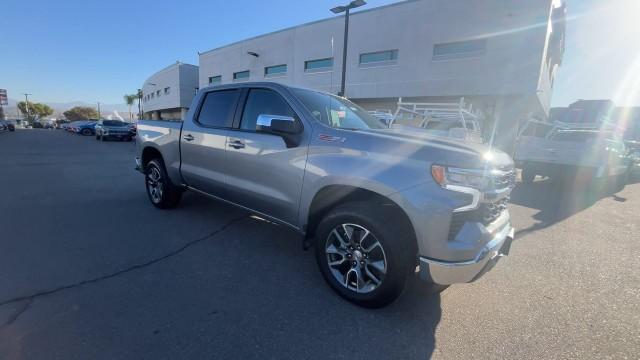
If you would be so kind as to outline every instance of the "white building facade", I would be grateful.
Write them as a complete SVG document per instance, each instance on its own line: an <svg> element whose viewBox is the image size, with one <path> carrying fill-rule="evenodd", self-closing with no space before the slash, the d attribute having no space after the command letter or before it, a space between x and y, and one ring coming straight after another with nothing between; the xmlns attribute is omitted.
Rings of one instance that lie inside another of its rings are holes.
<svg viewBox="0 0 640 360"><path fill-rule="evenodd" d="M533 0L510 2L499 0L410 0L354 13L350 22L345 96L370 110L379 109L394 110L400 96L406 101L457 101L462 97L486 115L488 127L495 127L500 136L508 142L515 136L518 124L530 117L546 118L549 111L554 78L564 53L565 7L561 0ZM245 81L272 81L338 93L341 81L344 17L340 16L295 27L260 36L201 53L199 59L200 70L199 87Z"/></svg>
<svg viewBox="0 0 640 360"><path fill-rule="evenodd" d="M143 117L149 119L183 119L198 88L198 66L193 65L180 62L176 62L154 74L145 81L142 88L142 104L144 115Z"/></svg>

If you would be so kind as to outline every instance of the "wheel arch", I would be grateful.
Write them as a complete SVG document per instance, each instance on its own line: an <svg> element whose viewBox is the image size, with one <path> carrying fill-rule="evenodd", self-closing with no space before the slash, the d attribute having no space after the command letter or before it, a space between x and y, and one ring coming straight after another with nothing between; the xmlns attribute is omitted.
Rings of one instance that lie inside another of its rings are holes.
<svg viewBox="0 0 640 360"><path fill-rule="evenodd" d="M161 160L164 165L164 160L162 155L160 151L154 147L150 146L148 146L143 149L141 156L141 160L142 168L144 169L148 163L152 160L157 158L157 159Z"/></svg>
<svg viewBox="0 0 640 360"><path fill-rule="evenodd" d="M416 254L418 247L416 233L408 216L398 203L383 194L362 187L347 185L327 185L316 192L311 201L307 217L306 227L304 227L307 238L313 239L319 224L326 214L337 207L350 202L371 202L377 205L387 207L393 217L392 221L400 221L400 226L408 229L407 233L411 235L411 243L414 247L411 251Z"/></svg>

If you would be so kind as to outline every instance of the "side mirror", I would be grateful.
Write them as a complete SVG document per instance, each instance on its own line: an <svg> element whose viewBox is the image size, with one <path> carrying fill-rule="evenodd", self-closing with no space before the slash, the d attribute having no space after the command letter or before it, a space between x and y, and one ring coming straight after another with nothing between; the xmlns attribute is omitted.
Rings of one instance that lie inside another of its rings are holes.
<svg viewBox="0 0 640 360"><path fill-rule="evenodd" d="M262 132L272 133L279 134L296 134L300 133L302 129L299 122L292 117L276 115L260 114L257 119L256 126L256 130Z"/></svg>
<svg viewBox="0 0 640 360"><path fill-rule="evenodd" d="M288 148L298 147L302 139L302 135L303 127L299 121L292 117L276 115L259 114L256 123L256 130L259 132L268 133L281 136Z"/></svg>

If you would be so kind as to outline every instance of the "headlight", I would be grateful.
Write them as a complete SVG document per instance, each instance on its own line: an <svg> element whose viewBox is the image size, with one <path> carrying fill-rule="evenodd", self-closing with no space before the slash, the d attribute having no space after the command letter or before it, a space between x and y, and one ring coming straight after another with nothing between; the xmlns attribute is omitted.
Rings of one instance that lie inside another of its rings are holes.
<svg viewBox="0 0 640 360"><path fill-rule="evenodd" d="M431 173L433 178L439 185L448 190L466 194L470 196L470 201L452 211L456 212L460 212L472 210L478 208L479 204L483 197L482 190L487 188L489 181L484 170L455 168L438 165L431 166Z"/></svg>
<svg viewBox="0 0 640 360"><path fill-rule="evenodd" d="M434 179L439 185L445 188L456 187L464 187L482 190L488 188L489 180L484 170L455 168L438 165L432 165L431 172Z"/></svg>

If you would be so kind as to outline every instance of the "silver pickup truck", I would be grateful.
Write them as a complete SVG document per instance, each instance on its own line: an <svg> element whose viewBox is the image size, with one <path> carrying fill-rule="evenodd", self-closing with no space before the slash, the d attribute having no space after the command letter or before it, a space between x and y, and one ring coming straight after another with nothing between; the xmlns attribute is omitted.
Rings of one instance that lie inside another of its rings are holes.
<svg viewBox="0 0 640 360"><path fill-rule="evenodd" d="M195 98L186 118L182 122L142 121L138 123L136 167L144 174L148 198L157 207L163 209L177 207L183 191L189 190L237 205L261 216L299 231L309 246L315 246L317 262L326 281L341 296L361 306L380 307L392 302L400 295L409 276L417 271L428 286L472 282L492 268L499 258L508 253L514 234L506 204L515 181L514 163L507 154L481 145L388 128L379 120L346 99L324 93L270 83L244 83L201 89Z"/></svg>
<svg viewBox="0 0 640 360"><path fill-rule="evenodd" d="M589 126L576 124L552 123L536 121L529 121L519 135L516 148L515 159L517 166L522 169L522 179L524 183L532 183L537 175L570 180L573 185L577 182L585 182L598 191L605 191L611 184L620 187L626 183L630 167L624 142L614 131L608 130L595 126Z"/></svg>

